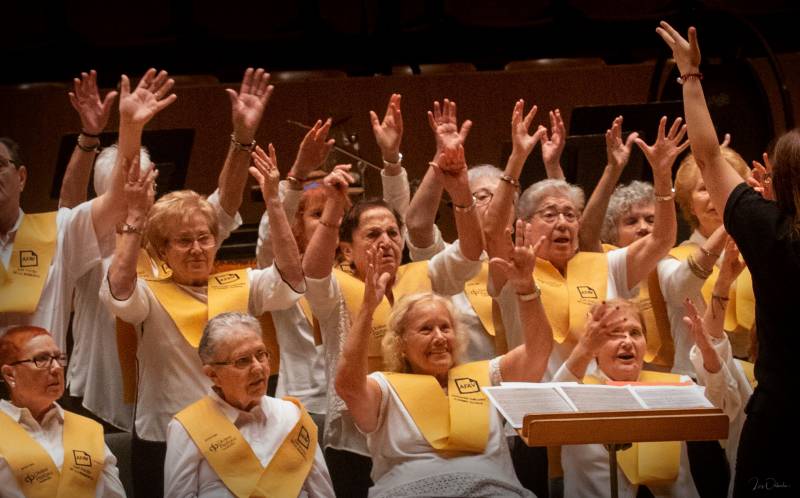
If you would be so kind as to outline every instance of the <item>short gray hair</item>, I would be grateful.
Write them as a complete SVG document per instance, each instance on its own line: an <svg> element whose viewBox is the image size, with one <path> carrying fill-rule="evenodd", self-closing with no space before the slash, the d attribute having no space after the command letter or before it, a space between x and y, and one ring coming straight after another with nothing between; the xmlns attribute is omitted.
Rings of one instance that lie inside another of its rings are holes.
<svg viewBox="0 0 800 498"><path fill-rule="evenodd" d="M584 207L585 199L584 192L579 186L571 184L563 180L553 179L546 179L535 183L526 189L522 194L520 198L517 210L517 217L525 221L529 221L544 199L549 196L560 197L566 198L571 201L577 211L582 212Z"/></svg>
<svg viewBox="0 0 800 498"><path fill-rule="evenodd" d="M203 364L211 363L214 359L219 344L229 337L236 331L243 327L250 330L260 338L262 337L262 330L259 321L250 314L238 312L226 312L218 315L207 322L203 330L202 336L198 348L198 353Z"/></svg>
<svg viewBox="0 0 800 498"><path fill-rule="evenodd" d="M103 194L109 189L112 179L112 173L117 159L118 151L118 147L115 143L114 145L104 148L97 157L95 162L94 169L93 186L95 191L98 196ZM152 163L149 152L145 147L141 147L140 152L140 171L145 172L149 169Z"/></svg>
<svg viewBox="0 0 800 498"><path fill-rule="evenodd" d="M609 201L603 224L601 231L601 240L606 243L617 244L618 240L618 233L617 226L619 219L631 211L634 206L645 204L652 204L654 201L654 190L651 183L635 180L629 184L617 186Z"/></svg>
<svg viewBox="0 0 800 498"><path fill-rule="evenodd" d="M478 179L486 177L487 178L500 180L500 178L503 174L503 171L493 165L487 164L481 164L469 168L467 172L468 176L468 180L470 184Z"/></svg>

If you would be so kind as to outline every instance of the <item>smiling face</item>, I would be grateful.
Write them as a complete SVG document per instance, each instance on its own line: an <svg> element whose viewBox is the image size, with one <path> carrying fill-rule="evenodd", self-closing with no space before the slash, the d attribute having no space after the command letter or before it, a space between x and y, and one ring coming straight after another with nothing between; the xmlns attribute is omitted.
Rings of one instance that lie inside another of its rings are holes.
<svg viewBox="0 0 800 498"><path fill-rule="evenodd" d="M455 326L453 318L443 303L432 300L424 300L414 304L408 312L405 329L402 336L402 351L411 369L411 373L446 377L447 373L455 364L455 354L457 350Z"/></svg>
<svg viewBox="0 0 800 498"><path fill-rule="evenodd" d="M64 389L64 368L57 361L51 360L46 368L39 368L32 362L19 363L15 365L4 365L3 370L4 376L12 387L12 399L17 406L29 408L34 413L51 404L62 396ZM45 356L60 356L61 352L52 337L48 334L34 336L21 347L17 358L9 363Z"/></svg>
<svg viewBox="0 0 800 498"><path fill-rule="evenodd" d="M624 316L628 319L614 331L618 336L611 337L600 349L597 354L597 363L601 370L611 379L615 381L637 381L642 369L646 350L646 340L639 314L631 307L624 307Z"/></svg>
<svg viewBox="0 0 800 498"><path fill-rule="evenodd" d="M694 187L691 192L690 203L690 212L698 219L698 229L703 235L707 237L722 224L722 219L720 214L712 203L704 182L701 176L697 174L697 180Z"/></svg>
<svg viewBox="0 0 800 498"><path fill-rule="evenodd" d="M199 211L191 215L186 223L174 228L170 237L160 255L172 270L175 282L186 285L205 285L211 273L217 249L216 241L209 227L207 218Z"/></svg>
<svg viewBox="0 0 800 498"><path fill-rule="evenodd" d="M545 239L539 251L539 257L549 261L557 268L563 271L566 267L567 262L575 255L578 249L578 233L580 225L579 216L580 214L570 199L564 196L547 196L541 202L529 221L534 235L532 240L537 240L544 235Z"/></svg>
<svg viewBox="0 0 800 498"><path fill-rule="evenodd" d="M404 242L396 219L392 212L383 207L372 207L361 213L358 225L352 232L352 242L342 242L342 248L345 255L352 263L355 275L363 280L368 263L367 249L374 246L381 248L381 256L379 266L376 270L377 274L388 272L393 278L400 264Z"/></svg>
<svg viewBox="0 0 800 498"><path fill-rule="evenodd" d="M266 348L261 337L256 332L245 326L241 326L225 333L225 337L221 338L215 351L213 361L203 367L204 371L222 393L222 397L230 404L242 410L248 410L257 404L266 393L270 369ZM231 364L219 365L212 364L220 362Z"/></svg>
<svg viewBox="0 0 800 498"><path fill-rule="evenodd" d="M652 233L655 214L655 205L651 202L633 205L630 210L619 217L616 224L617 232L617 243L619 247L626 247L635 241L651 233Z"/></svg>

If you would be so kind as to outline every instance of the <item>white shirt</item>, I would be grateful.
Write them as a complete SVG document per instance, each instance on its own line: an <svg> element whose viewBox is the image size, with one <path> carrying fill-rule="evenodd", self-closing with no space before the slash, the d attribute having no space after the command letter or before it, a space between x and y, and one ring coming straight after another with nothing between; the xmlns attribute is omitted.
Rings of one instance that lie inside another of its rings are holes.
<svg viewBox="0 0 800 498"><path fill-rule="evenodd" d="M489 420L489 435L484 452L448 458L437 452L431 447L406 409L402 401L381 372L375 372L368 376L377 382L381 390L381 402L377 427L373 432L366 434L367 444L373 460L371 476L375 484L369 491L369 496L395 496L393 492L401 489L411 483L435 476L443 481L447 474L459 474L459 479L499 481L511 488L517 488L520 494L524 493L515 472L510 456L508 444L503 432L503 419L497 410L492 408ZM500 384L499 364L500 356L490 360L492 386ZM431 496L441 496L432 492Z"/></svg>
<svg viewBox="0 0 800 498"><path fill-rule="evenodd" d="M211 498L234 497L204 457L181 423L174 418L169 424L167 432L167 449L164 473L164 498L200 497ZM262 467L267 466L286 437L300 418L300 410L291 402L266 396L262 397L261 403L246 413L230 405L217 395L213 390L209 395L226 418L235 425L258 459ZM298 497L334 497L334 492L321 449L318 444L315 453L315 460Z"/></svg>
<svg viewBox="0 0 800 498"><path fill-rule="evenodd" d="M63 436L64 411L57 403L44 415L41 425L37 422L27 408L20 408L5 400L0 400L0 409L20 425L48 454L57 468L61 470L64 459ZM124 489L119 479L118 470L116 466L117 460L105 444L105 453L104 467L99 475L95 491L95 498L122 498L126 497ZM4 498L25 498L12 471L9 467L4 457L0 454L0 495Z"/></svg>
<svg viewBox="0 0 800 498"><path fill-rule="evenodd" d="M57 233L56 248L36 310L32 313L0 313L0 328L17 325L32 325L44 328L50 332L60 349L66 351L66 338L72 301L72 294L76 281L99 262L100 252L92 218L92 200L81 204L72 209L60 208L56 215ZM13 249L13 240L2 246L0 256L7 269ZM12 232L8 235L15 237L25 213L20 209L19 217Z"/></svg>
<svg viewBox="0 0 800 498"><path fill-rule="evenodd" d="M143 324L138 340L137 356L138 370L138 392L135 423L137 435L142 439L150 441L165 441L167 424L177 412L204 396L210 386L210 381L202 370L202 365L196 349L183 336L143 279L138 278L134 291L127 300L119 301L111 295L107 277L100 289L100 299L114 315L133 325ZM248 308L250 314L258 316L267 311L292 306L300 296L283 281L274 266L261 270L248 270L250 289ZM207 303L207 287L179 286L200 302Z"/></svg>
<svg viewBox="0 0 800 498"><path fill-rule="evenodd" d="M319 321L325 350L325 358L328 386L328 400L325 429L324 446L369 456L364 437L356 428L342 399L336 394L334 384L338 361L347 334L350 328L351 319L338 283L332 274L322 279L306 278L308 289L306 296L314 314ZM433 291L445 295L453 295L462 291L466 281L475 276L480 269L480 262L469 260L462 255L457 241L446 250L436 255L428 264L428 271Z"/></svg>
<svg viewBox="0 0 800 498"><path fill-rule="evenodd" d="M101 286L113 256L115 237L111 234L106 240L99 241L103 260L94 265L87 273L78 279L75 289L72 331L74 343L67 372L67 382L70 395L83 398L82 405L107 422L126 431L132 430L133 406L123 401L122 377L117 350L116 325L114 316L100 301L99 295ZM218 188L207 199L218 216L219 245L243 222L238 212L233 218L222 209L219 200Z"/></svg>

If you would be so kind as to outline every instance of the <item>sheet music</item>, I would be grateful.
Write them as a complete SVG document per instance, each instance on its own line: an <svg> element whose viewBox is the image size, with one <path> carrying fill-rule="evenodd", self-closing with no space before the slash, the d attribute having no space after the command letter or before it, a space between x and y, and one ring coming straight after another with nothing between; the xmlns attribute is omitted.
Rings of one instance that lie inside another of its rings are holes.
<svg viewBox="0 0 800 498"><path fill-rule="evenodd" d="M516 429L521 428L524 416L533 411L537 413L572 413L576 411L562 395L558 390L558 386L553 384L543 384L536 386L531 385L527 386L517 384L509 386L502 386L486 387L482 389L508 422Z"/></svg>
<svg viewBox="0 0 800 498"><path fill-rule="evenodd" d="M713 408L713 406L705 396L703 387L695 385L688 386L631 386L631 388L639 397L644 403L647 408L654 409L670 409L675 408L679 409L690 408Z"/></svg>
<svg viewBox="0 0 800 498"><path fill-rule="evenodd" d="M640 410L645 408L627 387L621 387L598 385L576 385L570 386L563 386L562 388L565 393L572 401L579 411L607 411Z"/></svg>

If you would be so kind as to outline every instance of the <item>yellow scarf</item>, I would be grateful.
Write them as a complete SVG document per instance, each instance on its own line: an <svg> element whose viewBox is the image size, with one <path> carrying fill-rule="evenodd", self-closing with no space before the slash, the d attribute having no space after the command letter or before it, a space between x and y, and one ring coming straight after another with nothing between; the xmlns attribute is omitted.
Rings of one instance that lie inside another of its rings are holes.
<svg viewBox="0 0 800 498"><path fill-rule="evenodd" d="M59 472L49 454L17 422L0 410L0 453L6 461L24 495L28 498L94 498L98 479L105 463L105 449L102 426L95 421L64 410L63 441L64 462Z"/></svg>
<svg viewBox="0 0 800 498"><path fill-rule="evenodd" d="M508 351L508 347L506 333L499 306L495 300L489 294L487 288L489 269L488 261L483 261L480 272L473 278L466 282L464 292L474 311L479 318L484 329L488 334L494 338L496 354L504 354Z"/></svg>
<svg viewBox="0 0 800 498"><path fill-rule="evenodd" d="M490 403L480 388L490 385L489 372L489 361L479 361L453 367L448 374L448 393L446 397L439 383L434 376L388 372L383 372L384 377L390 383L427 442L438 452L483 453L488 440L490 420Z"/></svg>
<svg viewBox="0 0 800 498"><path fill-rule="evenodd" d="M297 497L313 465L317 446L317 427L303 406L297 399L289 397L283 398L293 403L301 410L300 419L286 436L267 466L262 467L258 458L235 425L226 417L211 398L205 397L178 413L175 417L184 427L204 457L228 489L238 498L257 497Z"/></svg>
<svg viewBox="0 0 800 498"><path fill-rule="evenodd" d="M57 246L57 233L56 212L36 214L25 214L15 237L9 267L5 268L0 261L0 312L33 313L37 308Z"/></svg>

